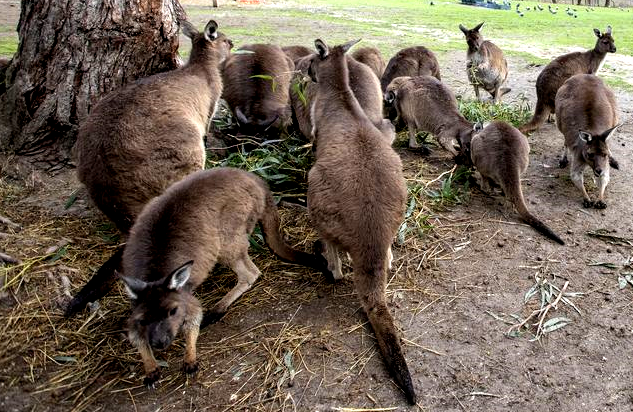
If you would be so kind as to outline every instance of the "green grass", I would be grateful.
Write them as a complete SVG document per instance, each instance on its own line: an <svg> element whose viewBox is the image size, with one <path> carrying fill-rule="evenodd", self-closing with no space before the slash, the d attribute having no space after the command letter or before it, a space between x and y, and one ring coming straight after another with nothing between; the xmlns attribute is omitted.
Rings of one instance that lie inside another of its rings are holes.
<svg viewBox="0 0 633 412"><path fill-rule="evenodd" d="M466 119L472 122L482 122L496 120L504 121L517 127L525 123L531 118L532 112L528 100L524 98L517 103L511 104L502 102L497 104L486 102L482 102L474 100L464 100L461 96L457 96L459 110Z"/></svg>
<svg viewBox="0 0 633 412"><path fill-rule="evenodd" d="M0 36L0 56L11 58L17 50L18 44L18 39L17 34L14 36Z"/></svg>

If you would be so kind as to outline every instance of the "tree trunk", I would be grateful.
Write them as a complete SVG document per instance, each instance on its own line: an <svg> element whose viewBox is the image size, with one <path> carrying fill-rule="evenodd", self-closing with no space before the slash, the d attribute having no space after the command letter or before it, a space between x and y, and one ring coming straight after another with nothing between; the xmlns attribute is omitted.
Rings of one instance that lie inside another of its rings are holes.
<svg viewBox="0 0 633 412"><path fill-rule="evenodd" d="M605 0L605 8L611 7L610 6L610 0Z"/></svg>
<svg viewBox="0 0 633 412"><path fill-rule="evenodd" d="M178 20L184 17L184 11L177 0L23 0L18 28L19 40L18 50L6 72L4 93L0 94L0 150L21 155L32 156L34 162L47 169L57 169L70 161L70 150L75 140L79 123L88 115L91 106L104 94L132 80L178 67Z"/></svg>

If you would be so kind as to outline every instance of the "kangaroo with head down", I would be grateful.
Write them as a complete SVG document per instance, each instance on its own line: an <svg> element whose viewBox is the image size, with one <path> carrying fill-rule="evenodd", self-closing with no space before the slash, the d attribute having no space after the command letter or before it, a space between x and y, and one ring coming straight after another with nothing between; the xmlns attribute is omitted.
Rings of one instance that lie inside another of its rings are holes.
<svg viewBox="0 0 633 412"><path fill-rule="evenodd" d="M396 77L388 86L385 92L385 105L395 107L399 118L406 123L409 133L409 148L416 148L422 147L416 142L416 132L421 131L430 132L436 137L441 146L454 156L458 156L462 147L470 143L470 137L473 131L473 124L465 119L463 115L459 112L456 98L450 89L434 77L430 76L424 76L408 77Z"/></svg>
<svg viewBox="0 0 633 412"><path fill-rule="evenodd" d="M98 102L81 126L73 152L76 158L78 178L86 187L91 198L97 206L117 227L125 237L146 203L175 182L192 172L203 169L205 162L204 137L210 117L214 111L222 91L222 81L218 65L230 54L232 42L217 30L218 24L211 19L203 32L198 32L192 24L186 21L181 22L183 33L192 39L192 49L189 62L176 70L145 78L112 92ZM115 281L114 270L119 266L122 252L120 247L74 298L67 309L69 315L83 309L88 302L94 301L105 295Z"/></svg>
<svg viewBox="0 0 633 412"><path fill-rule="evenodd" d="M383 102L379 80L368 66L346 55L348 69L349 85L356 99L372 123L382 131L387 139L391 141L395 138L395 132L391 123L383 118ZM311 111L318 86L310 79L309 70L313 59L319 58L317 54L312 53L296 61L296 72L293 78L290 95L294 115L300 130L309 140L313 141L312 129L313 125Z"/></svg>
<svg viewBox="0 0 633 412"><path fill-rule="evenodd" d="M383 58L381 52L377 48L373 47L362 47L357 49L353 52L351 56L356 60L366 65L371 68L376 75L380 80L385 70L386 64Z"/></svg>
<svg viewBox="0 0 633 412"><path fill-rule="evenodd" d="M484 24L483 22L472 29L468 29L460 24L459 27L464 34L468 45L467 58L467 73L469 81L473 85L477 100L480 100L479 88L481 87L491 94L494 102L498 103L503 95L511 91L511 89L502 87L506 82L508 74L508 66L502 50L493 43L484 39L479 31Z"/></svg>
<svg viewBox="0 0 633 412"><path fill-rule="evenodd" d="M136 346L142 358L146 375L144 383L151 387L160 379L160 369L153 355L153 349L166 349L181 330L185 336L184 371L190 375L198 370L196 359L196 342L200 327L216 321L225 314L229 306L253 285L261 273L248 256L249 235L259 221L266 242L275 254L284 260L326 271L327 264L322 257L293 249L286 244L280 231L280 221L273 197L266 183L252 173L232 168L217 168L197 172L174 184L161 195L148 203L132 228L123 256L123 273L121 277L132 300L132 311L128 324L130 341ZM217 262L230 267L238 276L237 285L230 291L203 317L201 306L192 293L207 277Z"/></svg>
<svg viewBox="0 0 633 412"><path fill-rule="evenodd" d="M290 46L285 46L281 47L282 51L294 62L295 62L302 57L312 54L312 50L307 47L299 45L292 45Z"/></svg>
<svg viewBox="0 0 633 412"><path fill-rule="evenodd" d="M407 192L400 159L382 133L367 116L350 89L346 53L357 40L330 49L322 40L315 40L318 56L311 61L310 74L317 87L312 113L316 151L316 161L309 172L307 200L310 217L324 244L328 267L336 280L342 277L341 262L337 252L348 252L352 261L355 288L374 331L380 348L388 368L410 403L415 404L416 397L411 378L400 343L400 338L386 303L385 290L387 273L392 259L391 244L403 218Z"/></svg>
<svg viewBox="0 0 633 412"><path fill-rule="evenodd" d="M558 91L555 102L556 106L556 120L558 128L565 138L564 151L560 164L562 168L567 166L569 157L571 157L571 165L570 174L572 182L580 189L583 195L583 207L607 208L604 199L604 191L610 179L610 167L619 168L618 163L612 158L608 143L609 139L617 127L618 121L617 106L614 94L599 77L589 74L577 74L568 79ZM586 166L591 168L597 181L598 191L598 200L594 203L587 193L584 186L583 173Z"/></svg>
<svg viewBox="0 0 633 412"><path fill-rule="evenodd" d="M481 176L481 187L484 192L488 192L493 184L499 185L507 198L515 207L522 221L531 226L542 234L560 244L565 242L527 209L521 186L521 175L526 171L529 164L529 154L530 148L526 137L514 127L504 122L495 121L473 135L470 147L472 163Z"/></svg>
<svg viewBox="0 0 633 412"><path fill-rule="evenodd" d="M240 132L247 134L254 134L267 131L271 126L275 129L283 129L291 123L291 112L289 98L289 91L290 81L294 67L294 63L279 46L268 44L252 44L243 46L226 60L223 66L222 72L224 87L223 97L240 125Z"/></svg>
<svg viewBox="0 0 633 412"><path fill-rule="evenodd" d="M551 62L542 70L537 79L536 85L537 101L534 115L530 121L519 128L521 132L528 133L536 130L544 122L548 115L555 112L555 99L558 90L568 78L576 74L595 74L601 67L604 62L607 53L612 53L616 52L611 26L607 26L607 30L602 33L597 29L593 29L597 39L594 49L583 52L573 52L558 57Z"/></svg>

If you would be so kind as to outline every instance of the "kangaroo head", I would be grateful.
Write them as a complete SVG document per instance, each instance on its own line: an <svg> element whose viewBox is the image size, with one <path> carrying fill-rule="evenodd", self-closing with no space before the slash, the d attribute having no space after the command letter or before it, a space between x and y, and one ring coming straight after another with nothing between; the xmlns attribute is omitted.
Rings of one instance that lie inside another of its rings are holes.
<svg viewBox="0 0 633 412"><path fill-rule="evenodd" d="M318 83L320 74L329 73L335 73L334 65L342 63L346 65L345 53L354 45L360 41L360 39L350 41L344 44L335 46L331 48L327 46L327 44L320 39L316 39L315 42L317 53L311 60L310 65L308 68L308 74L313 81Z"/></svg>
<svg viewBox="0 0 633 412"><path fill-rule="evenodd" d="M401 89L411 78L410 76L400 76L402 77L397 77L392 80L387 87L385 91L384 98L384 102L386 106L393 106L398 98L398 95Z"/></svg>
<svg viewBox="0 0 633 412"><path fill-rule="evenodd" d="M210 20L202 33L197 30L193 24L186 20L180 21L183 34L190 38L192 42L192 48L189 62L204 61L213 58L218 59L218 63L223 62L229 55L233 44L231 40L227 38L224 34L218 31L218 25L214 20Z"/></svg>
<svg viewBox="0 0 633 412"><path fill-rule="evenodd" d="M608 141L618 126L616 126L599 134L592 135L592 134L581 130L578 135L579 139L585 143L582 149L582 155L584 160L592 169L595 176L599 177L606 173L608 174L609 168L609 159L610 151L608 147Z"/></svg>
<svg viewBox="0 0 633 412"><path fill-rule="evenodd" d="M471 143L473 135L483 129L481 123L477 123L470 129L464 128L459 131L456 141L457 145L454 146L458 154L455 156L454 160L456 164L461 165L472 166L471 149Z"/></svg>
<svg viewBox="0 0 633 412"><path fill-rule="evenodd" d="M483 26L484 22L483 22L478 25L472 29L468 29L460 24L459 27L466 37L466 41L470 50L474 51L478 51L484 41L483 36L479 33L479 29Z"/></svg>
<svg viewBox="0 0 633 412"><path fill-rule="evenodd" d="M148 342L152 348L160 350L165 349L169 346L177 334L185 319L188 304L194 298L189 289L185 286L190 276L194 261L190 261L175 270L164 278L154 282L146 282L138 278L126 276L120 276L132 301L132 313L128 321L130 339Z"/></svg>
<svg viewBox="0 0 633 412"><path fill-rule="evenodd" d="M598 39L595 46L595 50L602 54L606 54L607 52L616 53L616 48L612 34L612 30L611 26L607 26L607 30L601 34L600 30L594 28L594 33Z"/></svg>

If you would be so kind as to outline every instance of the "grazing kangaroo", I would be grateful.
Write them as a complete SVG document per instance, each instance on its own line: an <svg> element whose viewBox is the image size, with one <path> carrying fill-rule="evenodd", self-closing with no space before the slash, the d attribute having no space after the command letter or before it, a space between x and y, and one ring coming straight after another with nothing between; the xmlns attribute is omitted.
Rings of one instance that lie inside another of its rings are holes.
<svg viewBox="0 0 633 412"><path fill-rule="evenodd" d="M471 153L472 163L481 176L481 189L488 193L493 183L500 186L508 200L514 205L522 220L542 234L562 245L564 241L547 226L528 211L522 191L520 177L527 169L529 162L529 154L530 148L526 137L515 128L507 123L496 121L489 125L473 135L471 143Z"/></svg>
<svg viewBox="0 0 633 412"><path fill-rule="evenodd" d="M454 156L458 155L462 146L468 147L473 130L473 124L465 119L463 115L459 112L456 98L450 89L440 81L431 76L422 76L410 77L396 77L388 86L385 92L385 106L390 105L396 108L399 118L406 123L409 133L409 148L416 148L422 147L416 141L416 131L424 131L432 133L437 139L441 146Z"/></svg>
<svg viewBox="0 0 633 412"><path fill-rule="evenodd" d="M376 75L380 80L385 70L386 64L383 58L381 52L377 48L373 47L362 47L357 49L353 52L351 56L356 60L366 65L371 68Z"/></svg>
<svg viewBox="0 0 633 412"><path fill-rule="evenodd" d="M608 144L609 139L617 127L618 121L617 106L614 94L599 77L591 74L578 74L569 78L558 91L555 102L556 108L556 120L558 128L565 138L564 151L560 164L561 168L566 167L571 156L571 163L570 174L572 182L580 189L583 195L583 206L604 209L607 205L604 200L604 191L610 179L609 167L619 168L618 162L612 157ZM597 201L593 202L584 188L583 172L586 166L590 167L594 174L599 192Z"/></svg>
<svg viewBox="0 0 633 412"><path fill-rule="evenodd" d="M174 184L161 195L148 203L132 228L123 256L123 273L121 277L132 300L132 313L128 321L129 338L141 355L146 375L144 384L151 387L160 379L160 368L153 355L152 349L166 349L181 329L185 336L184 372L194 374L198 368L196 360L196 343L200 327L216 321L224 315L231 304L252 286L261 273L248 256L249 235L260 221L265 240L274 253L285 261L302 264L326 272L327 262L322 257L293 249L286 244L280 231L280 220L273 196L265 182L252 173L232 168L217 168L197 172ZM201 306L192 293L209 275L210 270L219 262L228 266L238 275L237 285L230 291L203 317Z"/></svg>
<svg viewBox="0 0 633 412"><path fill-rule="evenodd" d="M468 78L474 89L477 100L481 100L479 90L480 86L489 93L490 93L493 99L494 103L498 103L503 95L511 91L511 89L502 87L506 82L508 74L508 66L502 50L493 43L484 39L479 31L484 24L483 22L472 29L468 29L460 24L459 28L465 35L468 47L467 56L467 72Z"/></svg>
<svg viewBox="0 0 633 412"><path fill-rule="evenodd" d="M389 61L381 79L381 88L384 94L387 87L395 77L408 76L416 76L429 75L441 80L439 64L433 52L423 46L416 46L403 49L394 55Z"/></svg>
<svg viewBox="0 0 633 412"><path fill-rule="evenodd" d="M312 50L304 46L296 45L286 46L282 47L282 51L294 62L303 57L312 54Z"/></svg>
<svg viewBox="0 0 633 412"><path fill-rule="evenodd" d="M368 66L346 55L348 65L349 81L350 87L360 105L374 125L380 129L390 142L395 138L395 132L390 122L383 119L383 101L379 80ZM297 72L293 79L293 86L291 86L291 103L296 120L301 131L309 140L313 141L312 130L313 123L310 111L316 93L317 85L309 78L309 70L313 59L318 58L317 54L312 54L299 59L296 63Z"/></svg>
<svg viewBox="0 0 633 412"><path fill-rule="evenodd" d="M385 291L387 271L391 262L391 244L403 219L407 192L400 159L382 133L371 121L354 96L349 84L348 61L345 54L356 41L329 48L321 39L314 42L319 55L311 61L310 74L317 87L312 110L316 143L316 161L309 172L307 198L309 214L324 245L328 266L336 280L342 277L339 251L348 253L352 261L355 288L374 331L387 367L411 404L415 403L416 395L400 343L400 338L386 303Z"/></svg>
<svg viewBox="0 0 633 412"><path fill-rule="evenodd" d="M192 49L189 62L179 69L145 78L112 92L99 101L81 126L73 152L76 158L78 178L85 185L90 196L99 209L126 235L145 204L175 182L192 172L203 169L205 162L204 138L208 122L214 111L222 91L222 81L218 65L230 54L232 42L217 30L217 22L210 20L201 34L187 21L181 21L182 32L192 40ZM114 270L119 266L122 252L120 248L72 300L67 310L68 315L82 310L86 304L104 296L115 281Z"/></svg>
<svg viewBox="0 0 633 412"><path fill-rule="evenodd" d="M567 79L576 74L595 74L601 68L608 52L612 53L616 52L611 26L607 26L607 30L602 33L597 29L593 30L598 39L593 49L583 52L574 52L557 57L544 68L539 75L536 83L537 101L534 115L530 121L518 129L523 133L533 132L544 122L548 115L555 112L555 100L557 91Z"/></svg>
<svg viewBox="0 0 633 412"><path fill-rule="evenodd" d="M291 111L289 97L290 80L294 69L294 63L283 51L279 46L268 44L253 44L240 47L240 50L253 53L240 54L234 53L225 61L222 72L224 87L223 97L239 123L241 132L247 134L255 134L266 131L268 128L283 129L291 123Z"/></svg>

